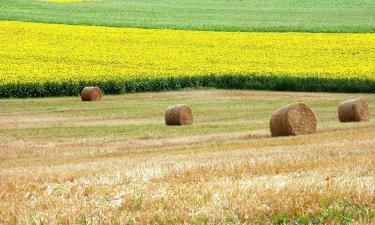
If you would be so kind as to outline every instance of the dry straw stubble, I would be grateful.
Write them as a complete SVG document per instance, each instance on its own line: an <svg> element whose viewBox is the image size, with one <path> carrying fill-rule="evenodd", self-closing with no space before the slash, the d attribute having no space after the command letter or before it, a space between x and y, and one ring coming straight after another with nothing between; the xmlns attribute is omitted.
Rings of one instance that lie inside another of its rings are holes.
<svg viewBox="0 0 375 225"><path fill-rule="evenodd" d="M279 109L273 113L270 122L270 127L271 133L273 137L282 136L298 135L309 134L315 133L317 128L317 120L315 115L312 111L306 104L302 103L293 103Z"/></svg>
<svg viewBox="0 0 375 225"><path fill-rule="evenodd" d="M102 92L100 88L96 87L85 87L81 92L81 100L84 101L101 101L103 93Z"/></svg>
<svg viewBox="0 0 375 225"><path fill-rule="evenodd" d="M190 106L183 104L176 104L178 105L168 107L165 113L165 121L166 125L189 125L193 124L193 120L194 120L193 116L193 112Z"/></svg>
<svg viewBox="0 0 375 225"><path fill-rule="evenodd" d="M368 105L365 99L361 98L356 98L358 99L351 99L343 102L339 104L338 111L338 116L340 121L343 122L354 122L369 121L370 119L370 114Z"/></svg>

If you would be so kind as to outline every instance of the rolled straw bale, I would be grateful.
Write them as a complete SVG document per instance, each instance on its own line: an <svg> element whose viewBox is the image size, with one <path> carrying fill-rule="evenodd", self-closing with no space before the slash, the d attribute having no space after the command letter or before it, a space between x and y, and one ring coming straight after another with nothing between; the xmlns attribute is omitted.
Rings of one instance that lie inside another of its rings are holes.
<svg viewBox="0 0 375 225"><path fill-rule="evenodd" d="M354 122L369 121L370 119L370 115L368 106L367 102L363 99L361 98L357 98L359 99L351 99L343 102L339 104L338 111L338 116L340 121L343 122Z"/></svg>
<svg viewBox="0 0 375 225"><path fill-rule="evenodd" d="M279 109L273 113L270 122L270 127L271 133L273 137L280 136L299 135L315 133L317 128L317 120L315 115L307 105L303 103L293 103Z"/></svg>
<svg viewBox="0 0 375 225"><path fill-rule="evenodd" d="M168 107L165 113L165 121L167 125L189 125L193 124L193 113L192 108L187 105L183 104L179 104L177 105Z"/></svg>
<svg viewBox="0 0 375 225"><path fill-rule="evenodd" d="M100 88L96 87L85 87L81 92L81 100L84 101L101 101L102 97L102 92Z"/></svg>

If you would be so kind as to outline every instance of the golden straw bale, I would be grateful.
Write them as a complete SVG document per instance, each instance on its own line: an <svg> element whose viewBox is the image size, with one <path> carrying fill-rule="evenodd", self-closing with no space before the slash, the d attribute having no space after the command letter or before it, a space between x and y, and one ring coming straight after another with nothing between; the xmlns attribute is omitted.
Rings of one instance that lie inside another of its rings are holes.
<svg viewBox="0 0 375 225"><path fill-rule="evenodd" d="M81 92L81 100L84 101L101 101L103 93L102 92L100 88L96 87L85 87Z"/></svg>
<svg viewBox="0 0 375 225"><path fill-rule="evenodd" d="M187 105L183 104L179 104L177 105L168 107L165 113L165 121L167 125L189 125L193 124L193 113L192 108Z"/></svg>
<svg viewBox="0 0 375 225"><path fill-rule="evenodd" d="M315 133L317 128L317 120L315 115L307 105L303 103L294 103L289 105L288 105L279 109L273 113L270 122L270 127L271 133L273 137L280 136L298 135L309 134Z"/></svg>
<svg viewBox="0 0 375 225"><path fill-rule="evenodd" d="M360 98L356 99L351 99L343 102L339 104L338 109L338 116L340 121L343 122L354 122L369 121L370 119L370 115L369 108L367 103L364 99Z"/></svg>

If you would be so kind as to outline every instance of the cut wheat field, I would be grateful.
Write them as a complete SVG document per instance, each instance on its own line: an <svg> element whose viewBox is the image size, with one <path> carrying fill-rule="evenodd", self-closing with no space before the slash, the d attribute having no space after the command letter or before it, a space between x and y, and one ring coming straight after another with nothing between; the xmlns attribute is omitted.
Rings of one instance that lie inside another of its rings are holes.
<svg viewBox="0 0 375 225"><path fill-rule="evenodd" d="M355 123L339 123L337 117L337 106L339 102L358 94L342 94L209 90L187 90L179 92L131 94L104 97L102 102L82 102L76 97L33 99L9 99L0 101L0 224L189 224L374 224L375 208L375 122ZM306 102L318 117L318 130L316 134L294 137L271 138L268 125L272 111L291 102ZM195 121L193 126L169 127L164 124L164 112L167 107L177 103L187 103L194 109ZM375 95L360 94L369 102L371 112L375 112Z"/></svg>

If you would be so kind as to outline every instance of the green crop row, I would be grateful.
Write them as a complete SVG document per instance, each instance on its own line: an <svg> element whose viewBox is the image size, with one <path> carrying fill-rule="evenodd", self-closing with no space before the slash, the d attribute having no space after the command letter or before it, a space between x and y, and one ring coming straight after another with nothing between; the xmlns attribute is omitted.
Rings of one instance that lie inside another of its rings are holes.
<svg viewBox="0 0 375 225"><path fill-rule="evenodd" d="M368 93L375 93L375 80L361 79L334 79L307 77L276 76L238 75L227 75L221 76L207 75L209 76L181 77L174 77L158 79L144 79L123 81L85 82L84 81L76 83L71 82L59 83L32 84L9 84L0 86L0 98L13 98L64 96L78 96L83 87L88 86L97 86L101 88L105 94L117 94L139 92L178 90L185 88L197 88L202 87L228 89L245 89L264 90L287 91L324 92Z"/></svg>

